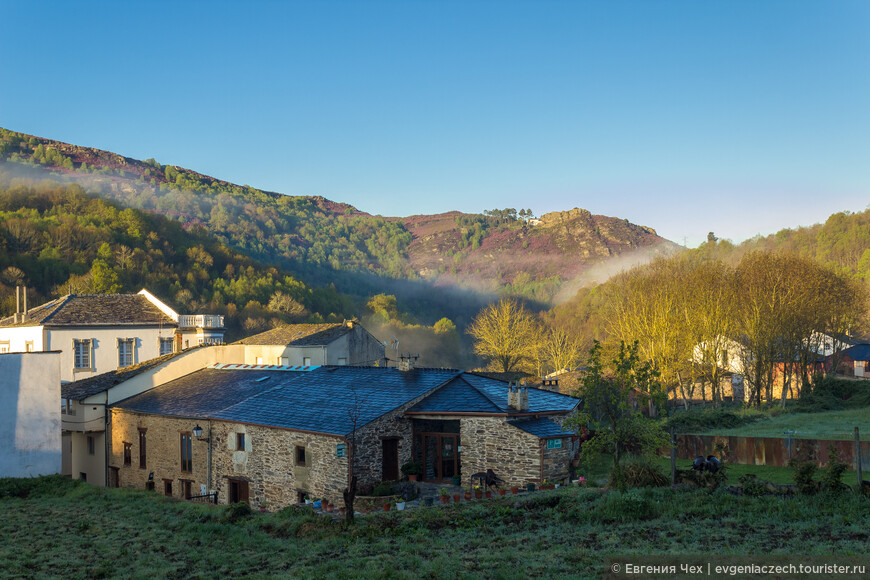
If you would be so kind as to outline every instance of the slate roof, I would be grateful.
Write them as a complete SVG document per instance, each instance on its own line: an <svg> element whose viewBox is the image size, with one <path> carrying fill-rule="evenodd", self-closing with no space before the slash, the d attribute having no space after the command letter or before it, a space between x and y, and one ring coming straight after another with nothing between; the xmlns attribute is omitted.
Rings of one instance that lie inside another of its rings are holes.
<svg viewBox="0 0 870 580"><path fill-rule="evenodd" d="M446 383L458 375L459 371L447 369L417 369L405 373L393 368L373 367L325 366L310 371L242 370L204 369L118 403L113 406L139 412L175 416L218 419L337 435L346 435L354 429L350 411L359 408L358 428ZM269 377L259 383L255 379Z"/></svg>
<svg viewBox="0 0 870 580"><path fill-rule="evenodd" d="M508 424L538 437L542 438L565 437L573 434L569 431L564 431L560 425L550 419L544 418L529 420L515 420L507 421Z"/></svg>
<svg viewBox="0 0 870 580"><path fill-rule="evenodd" d="M88 397L107 390L112 387L134 377L139 374L164 363L181 354L181 352L175 352L145 361L131 366L118 369L83 379L61 385L61 394L62 398L80 401ZM200 345L194 348L202 348Z"/></svg>
<svg viewBox="0 0 870 580"><path fill-rule="evenodd" d="M176 327L177 323L159 309L142 294L71 294L36 307L29 310L23 322L14 323L14 317L10 316L0 320L0 327L27 326L43 325L50 326L96 326L139 325Z"/></svg>
<svg viewBox="0 0 870 580"><path fill-rule="evenodd" d="M847 355L855 361L866 361L870 360L870 344L858 344L842 351L842 355Z"/></svg>
<svg viewBox="0 0 870 580"><path fill-rule="evenodd" d="M240 340L233 344L289 346L321 346L329 344L353 330L345 324L335 323L326 323L322 324L287 324Z"/></svg>
<svg viewBox="0 0 870 580"><path fill-rule="evenodd" d="M508 383L475 374L462 373L461 382L471 388L463 388L459 382L455 381L412 407L408 412L441 413L461 412L515 414L515 410L508 407ZM540 389L528 388L529 406L528 413L554 412L570 412L579 404L580 400L569 396Z"/></svg>
<svg viewBox="0 0 870 580"><path fill-rule="evenodd" d="M308 373L304 372L245 371L225 371L206 368L195 372L150 390L117 403L113 406L137 412L178 417L208 418L233 405L279 386L286 387Z"/></svg>

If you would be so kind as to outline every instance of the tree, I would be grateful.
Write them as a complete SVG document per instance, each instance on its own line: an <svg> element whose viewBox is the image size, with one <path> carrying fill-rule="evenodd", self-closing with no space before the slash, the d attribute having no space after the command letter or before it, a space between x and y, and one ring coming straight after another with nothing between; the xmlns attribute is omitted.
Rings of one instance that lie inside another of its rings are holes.
<svg viewBox="0 0 870 580"><path fill-rule="evenodd" d="M478 313L466 332L474 338L474 352L490 360L495 367L503 372L509 372L516 369L521 363L534 357L538 341L538 323L532 314L520 303L513 299L501 299L497 304L491 304Z"/></svg>
<svg viewBox="0 0 870 580"><path fill-rule="evenodd" d="M658 380L658 374L650 361L640 362L637 340L631 346L622 341L608 369L601 361L602 346L596 340L589 354L586 373L575 395L583 400L581 410L566 421L566 426L573 427L590 426L593 435L583 446L583 458L586 462L601 453L611 453L616 473L622 458L628 453L645 457L651 457L668 442L668 437L658 422L644 417L640 411L649 401L656 405L664 404L666 395Z"/></svg>

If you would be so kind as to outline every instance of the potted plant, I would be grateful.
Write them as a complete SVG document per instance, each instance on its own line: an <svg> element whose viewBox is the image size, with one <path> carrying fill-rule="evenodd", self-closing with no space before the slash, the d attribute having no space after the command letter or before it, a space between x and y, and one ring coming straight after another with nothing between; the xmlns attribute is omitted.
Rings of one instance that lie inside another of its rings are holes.
<svg viewBox="0 0 870 580"><path fill-rule="evenodd" d="M464 494L464 498L466 501L470 501L472 499L472 495L471 491L465 491Z"/></svg>
<svg viewBox="0 0 870 580"><path fill-rule="evenodd" d="M383 510L386 512L390 511L392 503L388 501L384 503L383 504Z"/></svg>
<svg viewBox="0 0 870 580"><path fill-rule="evenodd" d="M526 484L526 491L529 492L534 492L535 490L535 483L531 483L531 482Z"/></svg>
<svg viewBox="0 0 870 580"><path fill-rule="evenodd" d="M346 513L346 507L339 507L339 514L340 516L344 516Z"/></svg>
<svg viewBox="0 0 870 580"><path fill-rule="evenodd" d="M498 488L498 492L500 496L505 496L507 491L506 487L502 485L501 484Z"/></svg>
<svg viewBox="0 0 870 580"><path fill-rule="evenodd" d="M489 499L490 498L492 497L492 491L491 491L488 489L486 489L485 492L485 497Z"/></svg>
<svg viewBox="0 0 870 580"><path fill-rule="evenodd" d="M584 477L580 476L579 476L577 480L575 481L576 485L581 486L585 486L586 482L586 480Z"/></svg>
<svg viewBox="0 0 870 580"><path fill-rule="evenodd" d="M439 491L439 499L440 497L441 504L445 505L449 503L449 499L450 499L448 491L446 488L441 488Z"/></svg>
<svg viewBox="0 0 870 580"><path fill-rule="evenodd" d="M547 490L554 489L554 484L546 479L545 478L542 482L541 487L542 490Z"/></svg>
<svg viewBox="0 0 870 580"><path fill-rule="evenodd" d="M519 487L517 486L513 486L510 488L513 495L517 495L519 492Z"/></svg>
<svg viewBox="0 0 870 580"><path fill-rule="evenodd" d="M459 493L454 493L453 495L453 499L454 503L459 503L461 498L461 494Z"/></svg>
<svg viewBox="0 0 870 580"><path fill-rule="evenodd" d="M403 474L407 476L409 481L416 481L421 471L420 464L413 460L410 460L400 467Z"/></svg>
<svg viewBox="0 0 870 580"><path fill-rule="evenodd" d="M335 506L331 504L326 505L326 509L327 513L333 513L335 509Z"/></svg>
<svg viewBox="0 0 870 580"><path fill-rule="evenodd" d="M474 488L474 495L476 499L481 499L483 496L483 492L480 486L481 485L475 485Z"/></svg>
<svg viewBox="0 0 870 580"><path fill-rule="evenodd" d="M458 475L454 475L452 478L452 484L458 488L461 484L461 477Z"/></svg>
<svg viewBox="0 0 870 580"><path fill-rule="evenodd" d="M404 498L397 498L396 503L396 507L398 511L403 511L405 508L405 503L406 503Z"/></svg>

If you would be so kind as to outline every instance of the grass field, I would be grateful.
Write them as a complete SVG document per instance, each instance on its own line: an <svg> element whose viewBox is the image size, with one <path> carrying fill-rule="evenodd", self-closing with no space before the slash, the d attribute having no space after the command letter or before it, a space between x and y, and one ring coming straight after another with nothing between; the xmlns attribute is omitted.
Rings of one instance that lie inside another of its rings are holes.
<svg viewBox="0 0 870 580"><path fill-rule="evenodd" d="M785 431L796 431L792 436L796 438L836 440L852 440L854 436L854 427L858 426L862 440L870 440L870 409L866 408L851 409L810 413L787 413L743 426L727 429L712 429L705 434L762 437L785 437Z"/></svg>
<svg viewBox="0 0 870 580"><path fill-rule="evenodd" d="M870 537L870 499L852 494L795 497L791 499L737 497L724 492L674 491L667 489L632 490L623 494L595 489L566 488L511 498L364 516L351 528L295 507L271 514L254 513L231 522L229 508L187 503L140 491L101 489L58 477L24 483L35 487L27 498L7 497L0 499L0 558L3 577L124 578L304 577L317 578L454 578L600 577L605 573L604 562L609 555L682 554L865 554ZM0 479L0 497L11 485Z"/></svg>

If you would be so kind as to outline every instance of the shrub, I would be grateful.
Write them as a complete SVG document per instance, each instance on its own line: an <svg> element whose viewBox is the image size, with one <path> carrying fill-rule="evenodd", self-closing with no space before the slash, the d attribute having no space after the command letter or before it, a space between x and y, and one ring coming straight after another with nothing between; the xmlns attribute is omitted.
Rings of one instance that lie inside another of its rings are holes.
<svg viewBox="0 0 870 580"><path fill-rule="evenodd" d="M666 429L673 429L678 433L686 433L701 432L713 429L726 429L735 428L765 419L765 414L752 410L746 410L738 413L727 409L708 409L697 411L678 412L667 420Z"/></svg>
<svg viewBox="0 0 870 580"><path fill-rule="evenodd" d="M811 462L802 462L792 459L788 464L794 471L793 477L798 490L801 494L813 494L817 492L819 488L818 482L814 481L814 477L816 470L816 465Z"/></svg>
<svg viewBox="0 0 870 580"><path fill-rule="evenodd" d="M377 484L372 491L372 496L388 496L393 495L393 484L389 482L382 482Z"/></svg>
<svg viewBox="0 0 870 580"><path fill-rule="evenodd" d="M842 482L843 475L848 467L846 463L838 461L836 449L835 445L830 445L828 459L825 470L821 475L820 485L823 490L835 492L842 491L849 488Z"/></svg>
<svg viewBox="0 0 870 580"><path fill-rule="evenodd" d="M7 498L52 497L62 497L83 483L79 480L75 480L63 475L49 475L45 476L26 478L0 478L0 499Z"/></svg>
<svg viewBox="0 0 870 580"><path fill-rule="evenodd" d="M406 475L419 475L421 472L421 468L420 464L413 460L411 460L402 465L401 468L402 473Z"/></svg>
<svg viewBox="0 0 870 580"><path fill-rule="evenodd" d="M628 488L649 487L660 487L669 485L670 481L664 474L658 466L645 459L639 458L635 458L626 461L614 467L611 472L609 486L614 489L623 486Z"/></svg>
<svg viewBox="0 0 870 580"><path fill-rule="evenodd" d="M765 494L767 490L766 482L757 478L755 474L747 473L739 478L739 482L741 486L743 494L752 497L758 497Z"/></svg>
<svg viewBox="0 0 870 580"><path fill-rule="evenodd" d="M604 521L633 521L651 519L660 515L662 508L660 502L656 501L650 490L642 490L632 489L625 492L612 492L607 495L598 510L598 518Z"/></svg>
<svg viewBox="0 0 870 580"><path fill-rule="evenodd" d="M252 511L250 505L246 502L239 502L237 503L231 504L226 508L225 515L226 520L233 523L243 519L251 515Z"/></svg>

